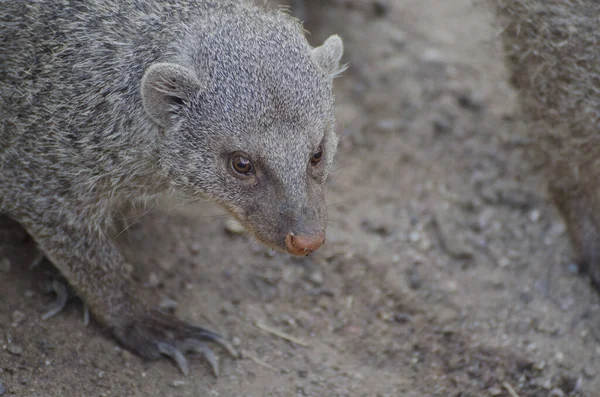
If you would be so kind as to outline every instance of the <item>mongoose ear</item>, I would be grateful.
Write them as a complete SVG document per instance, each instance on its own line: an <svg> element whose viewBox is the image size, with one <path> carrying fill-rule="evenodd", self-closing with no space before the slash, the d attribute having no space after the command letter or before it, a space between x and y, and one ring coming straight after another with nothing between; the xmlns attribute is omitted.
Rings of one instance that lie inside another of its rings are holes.
<svg viewBox="0 0 600 397"><path fill-rule="evenodd" d="M340 66L339 63L343 53L343 43L341 38L337 35L332 35L320 46L313 49L312 54L313 58L326 74L332 77L334 77L345 70L345 66Z"/></svg>
<svg viewBox="0 0 600 397"><path fill-rule="evenodd" d="M146 70L141 82L141 93L143 105L147 113L155 122L164 127L169 127L173 122L173 116L177 114L183 104L191 100L193 96L202 89L201 82L191 70L175 64L167 63L155 63Z"/></svg>

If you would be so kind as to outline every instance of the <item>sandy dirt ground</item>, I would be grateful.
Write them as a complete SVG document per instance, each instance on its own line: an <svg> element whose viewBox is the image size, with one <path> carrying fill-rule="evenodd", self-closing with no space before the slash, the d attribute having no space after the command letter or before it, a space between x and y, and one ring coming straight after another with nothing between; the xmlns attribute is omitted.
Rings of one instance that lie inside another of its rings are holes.
<svg viewBox="0 0 600 397"><path fill-rule="evenodd" d="M215 346L222 372L217 379L201 357L190 358L191 375L184 378L170 360L146 362L122 349L94 323L82 325L82 305L75 299L62 313L45 321L40 318L54 297L45 291L53 270L45 265L28 270L36 254L31 242L19 229L4 227L0 256L0 395L36 397L149 396L257 397L261 396L368 397L425 396L600 396L600 297L573 261L564 225L548 198L534 158L527 153L513 91L508 85L495 30L485 7L468 0L309 1L305 19L313 45L335 32L344 37L349 70L336 80L339 128L342 139L336 165L327 187L331 218L326 246L302 261L268 251L243 234L227 232L223 209L203 204L156 209L121 235L122 246L135 269L138 288L157 304L173 308L181 318L223 332L244 355L237 361ZM293 338L279 337L263 324Z"/></svg>

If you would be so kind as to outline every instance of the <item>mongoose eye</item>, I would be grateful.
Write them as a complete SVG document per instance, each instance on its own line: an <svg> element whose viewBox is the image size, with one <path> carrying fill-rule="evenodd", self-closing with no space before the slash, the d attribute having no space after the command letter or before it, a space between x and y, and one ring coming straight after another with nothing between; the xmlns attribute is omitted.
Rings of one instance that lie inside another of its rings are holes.
<svg viewBox="0 0 600 397"><path fill-rule="evenodd" d="M251 161L247 158L240 155L235 155L231 157L230 162L231 166L235 172L241 175L246 176L252 175L254 172L254 167Z"/></svg>
<svg viewBox="0 0 600 397"><path fill-rule="evenodd" d="M322 147L318 147L320 148L312 155L310 160L311 164L311 165L315 166L319 164L321 161L323 157L323 154Z"/></svg>

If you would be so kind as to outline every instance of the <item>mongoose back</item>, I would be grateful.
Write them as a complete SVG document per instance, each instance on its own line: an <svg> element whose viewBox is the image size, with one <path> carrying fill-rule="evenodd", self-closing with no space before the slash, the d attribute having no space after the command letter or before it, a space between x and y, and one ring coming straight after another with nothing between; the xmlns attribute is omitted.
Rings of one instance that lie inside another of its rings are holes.
<svg viewBox="0 0 600 397"><path fill-rule="evenodd" d="M589 0L566 1L558 0L494 0L493 5L503 25L502 34L508 67L529 124L534 144L546 154L546 169L552 196L566 221L571 239L581 264L588 270L595 285L600 289L600 192L598 184L600 177L600 79L598 14L600 16L600 2Z"/></svg>
<svg viewBox="0 0 600 397"><path fill-rule="evenodd" d="M308 255L324 243L327 216L323 187L336 150L332 80L341 70L342 40L334 34L319 47L311 48L298 21L281 11L269 10L244 1L186 0L32 0L0 2L0 211L19 221L92 311L93 316L125 346L143 357L155 359L168 354L187 372L184 352L192 349L213 357L205 342L227 343L217 334L152 309L136 296L126 274L124 260L112 239L114 215L134 199L167 191L184 198L202 197L222 205L258 239L269 246L296 255Z"/></svg>

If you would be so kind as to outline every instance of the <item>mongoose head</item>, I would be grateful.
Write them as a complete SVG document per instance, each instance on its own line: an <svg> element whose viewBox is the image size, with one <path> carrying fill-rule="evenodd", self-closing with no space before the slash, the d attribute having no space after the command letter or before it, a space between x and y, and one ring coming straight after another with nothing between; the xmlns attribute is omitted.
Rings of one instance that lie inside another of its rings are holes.
<svg viewBox="0 0 600 397"><path fill-rule="evenodd" d="M159 138L160 162L175 191L186 195L200 194L223 205L259 240L269 246L296 255L308 255L324 243L327 220L324 186L338 143L334 127L334 100L332 92L332 80L342 69L339 64L343 51L342 39L332 35L320 47L310 47L297 23L287 16L273 14L254 23L247 17L232 18L197 41L203 43L194 51L176 50L180 55L166 62L155 63L147 69L141 83L141 91L145 110L151 119L162 127L163 134Z"/></svg>

